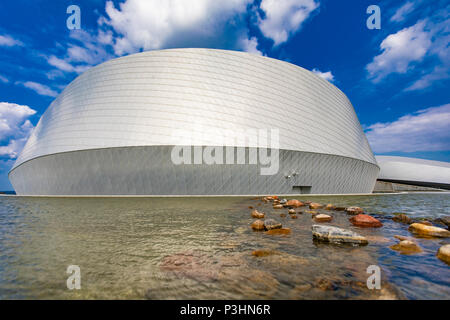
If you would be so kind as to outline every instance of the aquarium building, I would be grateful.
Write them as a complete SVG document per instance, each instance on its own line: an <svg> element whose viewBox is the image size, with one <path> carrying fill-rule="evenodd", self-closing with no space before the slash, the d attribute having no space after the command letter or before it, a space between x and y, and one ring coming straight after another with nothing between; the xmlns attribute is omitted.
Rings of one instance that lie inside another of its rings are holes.
<svg viewBox="0 0 450 320"><path fill-rule="evenodd" d="M376 156L380 169L378 180L380 181L413 186L420 186L429 188L450 189L450 163L446 162L427 160L414 158L391 156Z"/></svg>
<svg viewBox="0 0 450 320"><path fill-rule="evenodd" d="M241 52L206 49L172 49L140 53L112 60L90 69L75 79L51 104L42 116L8 175L18 195L226 195L371 193L377 178L379 168L350 101L338 88L309 71L287 62ZM270 138L270 145L263 139L224 139L225 132L237 134L249 131L266 133ZM268 149L271 157L272 173L263 175L263 169L270 165L253 157ZM180 148L191 148L192 154L178 152ZM193 159L198 149L205 159ZM234 153L219 153L221 147ZM179 162L180 155L189 161Z"/></svg>

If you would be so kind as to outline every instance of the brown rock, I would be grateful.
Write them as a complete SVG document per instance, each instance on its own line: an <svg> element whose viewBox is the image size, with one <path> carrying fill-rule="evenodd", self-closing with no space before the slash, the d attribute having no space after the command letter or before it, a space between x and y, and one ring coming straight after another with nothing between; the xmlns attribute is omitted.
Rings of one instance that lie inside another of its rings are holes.
<svg viewBox="0 0 450 320"><path fill-rule="evenodd" d="M333 210L338 211L345 211L346 208L344 207L337 207Z"/></svg>
<svg viewBox="0 0 450 320"><path fill-rule="evenodd" d="M409 240L402 240L397 244L389 247L392 249L398 251L403 254L411 254L418 253L422 252L421 248L414 242Z"/></svg>
<svg viewBox="0 0 450 320"><path fill-rule="evenodd" d="M307 210L306 213L311 213L309 214L314 215L318 214L318 212L313 210Z"/></svg>
<svg viewBox="0 0 450 320"><path fill-rule="evenodd" d="M315 215L314 218L316 222L330 222L332 219L332 217L328 215L324 214L317 214L319 215Z"/></svg>
<svg viewBox="0 0 450 320"><path fill-rule="evenodd" d="M408 230L413 233L416 234L424 236L436 237L440 237L445 238L450 237L450 231L438 227L425 225L420 223L414 223L409 226Z"/></svg>
<svg viewBox="0 0 450 320"><path fill-rule="evenodd" d="M266 230L277 229L282 228L282 224L273 219L266 219L264 222L264 226Z"/></svg>
<svg viewBox="0 0 450 320"><path fill-rule="evenodd" d="M294 214L292 215L291 216L292 219L296 219L299 217L295 214Z"/></svg>
<svg viewBox="0 0 450 320"><path fill-rule="evenodd" d="M434 225L430 222L426 220L420 220L422 221L417 221L417 223L424 224L425 225L432 226Z"/></svg>
<svg viewBox="0 0 450 320"><path fill-rule="evenodd" d="M437 256L440 259L448 264L450 264L450 244L446 244L446 245L441 246L438 251Z"/></svg>
<svg viewBox="0 0 450 320"><path fill-rule="evenodd" d="M364 212L364 210L362 208L354 206L352 206L345 209L345 210L348 214L353 215L363 214Z"/></svg>
<svg viewBox="0 0 450 320"><path fill-rule="evenodd" d="M287 200L286 206L299 207L303 206L305 204L295 199L293 199L288 201Z"/></svg>
<svg viewBox="0 0 450 320"><path fill-rule="evenodd" d="M399 235L394 235L394 239L395 238L401 241L406 240L414 241L414 239L413 238Z"/></svg>
<svg viewBox="0 0 450 320"><path fill-rule="evenodd" d="M255 207L251 206L248 206L249 209L253 209Z"/></svg>
<svg viewBox="0 0 450 320"><path fill-rule="evenodd" d="M282 213L281 212L280 217L284 218L285 216L286 218L286 214Z"/></svg>
<svg viewBox="0 0 450 320"><path fill-rule="evenodd" d="M252 218L263 219L265 216L265 214L256 210L253 210L251 214Z"/></svg>
<svg viewBox="0 0 450 320"><path fill-rule="evenodd" d="M294 214L297 212L293 209L289 209L288 212L290 214Z"/></svg>
<svg viewBox="0 0 450 320"><path fill-rule="evenodd" d="M325 210L335 210L336 208L337 207L332 204L327 204L325 208Z"/></svg>
<svg viewBox="0 0 450 320"><path fill-rule="evenodd" d="M276 229L271 229L265 232L265 234L272 235L287 235L291 233L291 229L287 228L278 228Z"/></svg>
<svg viewBox="0 0 450 320"><path fill-rule="evenodd" d="M263 257L271 255L276 254L276 252L272 250L266 249L259 249L261 250L256 250L252 252L252 255L258 257Z"/></svg>
<svg viewBox="0 0 450 320"><path fill-rule="evenodd" d="M443 224L443 225L447 226L448 230L450 227L450 216L443 216L445 217L440 217L434 220L435 223Z"/></svg>
<svg viewBox="0 0 450 320"><path fill-rule="evenodd" d="M273 206L273 209L283 209L283 205L279 204L277 204Z"/></svg>
<svg viewBox="0 0 450 320"><path fill-rule="evenodd" d="M355 216L354 216L349 219L352 224L359 227L372 227L377 228L382 226L382 223L377 219L368 215L364 214L359 214Z"/></svg>
<svg viewBox="0 0 450 320"><path fill-rule="evenodd" d="M255 220L251 225L252 229L258 231L264 230L264 222L261 220Z"/></svg>
<svg viewBox="0 0 450 320"><path fill-rule="evenodd" d="M309 204L309 208L312 209L319 209L323 207L323 205L321 204L312 202L312 203Z"/></svg>
<svg viewBox="0 0 450 320"><path fill-rule="evenodd" d="M412 219L407 216L408 215L402 214L398 214L392 218L393 221L406 224L410 224L413 223Z"/></svg>

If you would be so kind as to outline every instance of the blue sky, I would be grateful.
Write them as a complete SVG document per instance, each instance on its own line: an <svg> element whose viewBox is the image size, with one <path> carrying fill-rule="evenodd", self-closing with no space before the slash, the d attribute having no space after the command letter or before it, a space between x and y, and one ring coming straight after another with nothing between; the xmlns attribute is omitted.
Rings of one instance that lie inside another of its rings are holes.
<svg viewBox="0 0 450 320"><path fill-rule="evenodd" d="M6 175L37 121L57 94L76 77L89 68L112 58L142 51L179 47L204 47L246 51L288 61L315 72L340 88L353 104L375 154L399 155L446 161L450 161L450 17L449 1L306 0L124 0L120 1L82 0L2 0L0 4L0 190L12 190ZM77 4L81 10L81 30L69 30L66 25L68 5ZM381 30L366 28L367 15L366 10L369 5L378 5L381 10Z"/></svg>

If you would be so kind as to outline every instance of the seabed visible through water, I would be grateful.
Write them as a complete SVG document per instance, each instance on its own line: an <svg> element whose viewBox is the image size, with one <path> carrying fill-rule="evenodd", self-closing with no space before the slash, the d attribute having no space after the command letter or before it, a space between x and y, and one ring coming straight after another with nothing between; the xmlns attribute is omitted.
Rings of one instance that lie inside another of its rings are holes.
<svg viewBox="0 0 450 320"><path fill-rule="evenodd" d="M407 225L390 220L394 213L403 212L414 218L427 218L431 221L441 216L450 216L450 193L406 193L398 194L330 196L299 196L294 198L339 206L359 206L383 223L383 227L374 229L353 227L346 212L326 211L334 220L325 224L352 230L368 238L370 244L362 246L335 245L314 241L311 232L312 219L310 213L297 214L298 219L292 219L285 209L273 209L271 203L265 203L253 196L233 197L193 197L187 198L165 197L30 197L7 196L0 197L0 299L450 299L450 266L435 256L439 247L450 242L449 238L414 238L423 252L407 256L389 248L398 242L394 235L413 237ZM250 227L252 221L250 205L292 230L289 235L269 235L262 232L254 232ZM78 265L81 271L81 290L68 290L66 284L68 276L66 270L69 265ZM367 268L370 264L381 267L381 290L368 289L366 283L368 277ZM253 256L252 252L259 249L268 250L274 254L260 257ZM308 211L304 206L295 211Z"/></svg>

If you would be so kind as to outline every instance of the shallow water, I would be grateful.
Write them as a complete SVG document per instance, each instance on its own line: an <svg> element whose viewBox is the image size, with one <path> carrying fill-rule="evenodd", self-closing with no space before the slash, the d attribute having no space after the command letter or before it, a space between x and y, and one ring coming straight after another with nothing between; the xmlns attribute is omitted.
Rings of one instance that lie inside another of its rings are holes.
<svg viewBox="0 0 450 320"><path fill-rule="evenodd" d="M404 212L416 217L434 217L450 215L450 193L387 195L302 197L296 199L346 206L358 205L381 220L385 226L378 229L361 229L351 225L345 212L329 212L335 219L329 224L353 230L369 238L369 245L362 247L340 246L314 242L311 233L312 218L309 213L298 214L298 219L281 218L279 213L287 213L287 209L276 210L270 205L250 197L198 198L52 198L0 197L0 299L261 299L450 299L450 267L435 257L438 248L450 239L416 239L424 253L404 256L388 247L398 242L393 235L411 236L406 225L393 222L387 218L395 212ZM254 206L293 231L289 236L276 236L252 231L249 226L253 220L248 206ZM369 265L380 265L382 279L381 290L369 290L365 284L369 274L365 272ZM78 265L81 270L81 290L68 290L66 286L67 275L66 270L69 265ZM278 254L265 257L253 257L250 252L257 249L272 249Z"/></svg>

